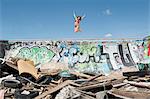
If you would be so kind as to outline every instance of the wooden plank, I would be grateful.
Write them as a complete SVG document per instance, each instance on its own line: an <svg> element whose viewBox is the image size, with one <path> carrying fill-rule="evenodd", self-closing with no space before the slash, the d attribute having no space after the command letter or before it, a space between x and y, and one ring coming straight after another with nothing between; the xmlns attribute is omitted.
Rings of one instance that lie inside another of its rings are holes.
<svg viewBox="0 0 150 99"><path fill-rule="evenodd" d="M89 78L87 79L92 78L92 76L81 73L77 72L71 72L71 74L73 74L79 77L80 77Z"/></svg>
<svg viewBox="0 0 150 99"><path fill-rule="evenodd" d="M125 99L131 99L131 98L123 96L116 94L115 94L110 91L107 92L107 93L116 97L116 99L118 98Z"/></svg>
<svg viewBox="0 0 150 99"><path fill-rule="evenodd" d="M149 75L150 73L150 71L135 71L133 72L123 72L123 76L131 77L132 76L138 76L142 77L146 75Z"/></svg>
<svg viewBox="0 0 150 99"><path fill-rule="evenodd" d="M12 68L18 71L18 67L15 65L9 62L6 62L7 65Z"/></svg>
<svg viewBox="0 0 150 99"><path fill-rule="evenodd" d="M150 97L150 93L145 93L147 92L142 93L140 92L126 91L115 89L111 91L113 93L117 95L123 96L126 97L130 98L134 99L132 98L137 99L149 99Z"/></svg>
<svg viewBox="0 0 150 99"><path fill-rule="evenodd" d="M125 85L128 83L119 83L121 84L117 84L113 85L113 88L117 88Z"/></svg>
<svg viewBox="0 0 150 99"><path fill-rule="evenodd" d="M91 85L80 87L77 89L84 90L88 90L96 88L103 88L106 87L104 88L111 87L109 89L113 88L112 87L112 85L111 84L107 82L108 83L102 83ZM107 90L106 88L105 90Z"/></svg>
<svg viewBox="0 0 150 99"><path fill-rule="evenodd" d="M100 75L97 75L88 79L88 82L94 80L99 77L103 75L102 74L98 74Z"/></svg>
<svg viewBox="0 0 150 99"><path fill-rule="evenodd" d="M137 82L139 83L132 81L126 81L128 80L124 81L124 83L127 83L131 85L139 87L146 88L150 89L150 82Z"/></svg>

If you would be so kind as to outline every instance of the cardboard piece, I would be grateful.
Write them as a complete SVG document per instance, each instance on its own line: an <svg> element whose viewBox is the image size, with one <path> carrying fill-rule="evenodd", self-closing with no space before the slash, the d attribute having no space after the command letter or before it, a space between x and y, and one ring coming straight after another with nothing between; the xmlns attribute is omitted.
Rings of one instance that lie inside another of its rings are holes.
<svg viewBox="0 0 150 99"><path fill-rule="evenodd" d="M28 61L20 60L17 62L18 66L19 74L25 73L29 73L30 74L36 79L38 79L39 75L38 76L37 70L34 65L33 61Z"/></svg>

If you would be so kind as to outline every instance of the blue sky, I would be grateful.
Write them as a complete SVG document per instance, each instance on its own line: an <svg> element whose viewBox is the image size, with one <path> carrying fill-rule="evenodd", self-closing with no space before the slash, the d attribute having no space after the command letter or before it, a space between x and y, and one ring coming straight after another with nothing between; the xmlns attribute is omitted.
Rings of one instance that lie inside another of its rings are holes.
<svg viewBox="0 0 150 99"><path fill-rule="evenodd" d="M150 0L0 0L0 39L78 39L83 38L81 39L94 38L141 38L150 34ZM74 33L74 26L73 11L76 12L76 15L81 15L86 14L86 18L81 21L81 26L82 32Z"/></svg>

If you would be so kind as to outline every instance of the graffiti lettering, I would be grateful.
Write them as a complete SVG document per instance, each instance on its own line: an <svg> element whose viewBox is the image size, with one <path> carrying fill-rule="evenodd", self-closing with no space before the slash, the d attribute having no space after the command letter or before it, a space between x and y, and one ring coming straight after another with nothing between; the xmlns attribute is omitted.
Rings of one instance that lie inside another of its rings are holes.
<svg viewBox="0 0 150 99"><path fill-rule="evenodd" d="M35 47L28 48L28 47L21 48L19 52L16 56L16 57L25 59L29 59L33 61L34 61L35 64L48 62L49 61L54 57L54 55L53 51L50 50L43 46L44 47L39 47L35 46Z"/></svg>

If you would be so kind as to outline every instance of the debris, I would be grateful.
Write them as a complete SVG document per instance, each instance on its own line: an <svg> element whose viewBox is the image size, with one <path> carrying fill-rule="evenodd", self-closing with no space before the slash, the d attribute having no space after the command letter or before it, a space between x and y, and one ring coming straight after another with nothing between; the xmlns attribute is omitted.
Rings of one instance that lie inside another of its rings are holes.
<svg viewBox="0 0 150 99"><path fill-rule="evenodd" d="M150 97L150 93L147 92L143 93L139 92L135 92L131 91L133 92L129 91L125 91L117 89L113 90L112 89L112 93L113 93L117 95L123 96L131 99L131 98L134 99L132 98L139 99L149 99Z"/></svg>
<svg viewBox="0 0 150 99"><path fill-rule="evenodd" d="M104 97L107 97L106 99L108 99L108 98L107 94L105 93L108 91L100 91L102 92L97 92L96 95L96 99L105 99Z"/></svg>
<svg viewBox="0 0 150 99"><path fill-rule="evenodd" d="M5 87L14 88L21 88L22 87L22 83L21 85L20 81L13 79L6 79L2 81L2 85Z"/></svg>
<svg viewBox="0 0 150 99"><path fill-rule="evenodd" d="M69 78L67 77L71 77L71 73L70 75L69 71L61 71L59 74L59 76Z"/></svg>
<svg viewBox="0 0 150 99"><path fill-rule="evenodd" d="M124 99L132 99L128 97L127 97L117 94L113 93L112 91L108 91L107 94L110 95L112 96L110 97L114 97L111 99L116 99L114 98L119 99L117 98L121 99L119 98Z"/></svg>
<svg viewBox="0 0 150 99"><path fill-rule="evenodd" d="M30 94L25 94L24 95L25 91L20 90L16 90L14 94L15 99L32 99L40 94L38 93L40 92L34 91L32 91L28 92ZM26 92L26 93L27 93L27 92Z"/></svg>
<svg viewBox="0 0 150 99"><path fill-rule="evenodd" d="M138 91L137 87L131 86L128 87L124 90L129 91L133 91L138 92Z"/></svg>
<svg viewBox="0 0 150 99"><path fill-rule="evenodd" d="M65 87L56 95L55 99L75 99L79 97L80 97L81 93L75 90L75 88L69 85Z"/></svg>
<svg viewBox="0 0 150 99"><path fill-rule="evenodd" d="M48 96L44 97L44 99L52 99L52 96L50 95L46 95Z"/></svg>
<svg viewBox="0 0 150 99"><path fill-rule="evenodd" d="M97 75L88 79L87 82L89 82L101 76L102 76L102 74L98 74L100 75Z"/></svg>
<svg viewBox="0 0 150 99"><path fill-rule="evenodd" d="M93 92L88 92L76 89L74 90L76 90L83 94L90 95L88 96L96 97L96 94L92 93Z"/></svg>
<svg viewBox="0 0 150 99"><path fill-rule="evenodd" d="M37 78L38 80L39 76L37 72L37 68L36 70L34 64L32 61L28 61L20 60L16 63L18 63L18 66L19 74L28 73L32 75L36 80Z"/></svg>
<svg viewBox="0 0 150 99"><path fill-rule="evenodd" d="M119 84L113 85L113 88L115 88L123 86L128 83L121 83Z"/></svg>
<svg viewBox="0 0 150 99"><path fill-rule="evenodd" d="M92 76L81 73L77 72L69 72L72 74L76 75L78 77L88 78L92 78Z"/></svg>
<svg viewBox="0 0 150 99"><path fill-rule="evenodd" d="M39 84L48 85L51 81L52 79L53 78L47 75L43 75L45 76L42 76L35 82Z"/></svg>
<svg viewBox="0 0 150 99"><path fill-rule="evenodd" d="M2 81L8 79L16 79L16 77L13 77L12 73L11 75L5 76L7 77L0 78L0 85Z"/></svg>
<svg viewBox="0 0 150 99"><path fill-rule="evenodd" d="M26 95L30 94L30 92L25 90L21 92L21 94L25 94Z"/></svg>
<svg viewBox="0 0 150 99"><path fill-rule="evenodd" d="M91 81L101 76L102 76L102 74L98 74L100 75L97 75L89 79L88 81Z"/></svg>
<svg viewBox="0 0 150 99"><path fill-rule="evenodd" d="M81 97L81 99L96 99L94 97L84 94L82 94Z"/></svg>
<svg viewBox="0 0 150 99"><path fill-rule="evenodd" d="M20 77L23 79L27 81L36 86L44 86L45 87L50 85L42 85L35 83L28 79L24 77Z"/></svg>
<svg viewBox="0 0 150 99"><path fill-rule="evenodd" d="M18 71L18 67L15 65L9 62L6 62L7 65L14 69Z"/></svg>
<svg viewBox="0 0 150 99"><path fill-rule="evenodd" d="M34 98L36 99L40 99L46 96L47 95L48 95L57 91L66 86L70 84L71 81L67 80L68 81L65 81L59 85L51 89L50 89L46 92L44 92L40 95Z"/></svg>
<svg viewBox="0 0 150 99"><path fill-rule="evenodd" d="M132 76L138 76L142 77L146 75L149 75L150 73L150 71L135 71L133 72L123 72L123 76L131 77Z"/></svg>
<svg viewBox="0 0 150 99"><path fill-rule="evenodd" d="M10 74L18 75L19 74L17 66L7 62L3 63L5 64L0 64L0 73L3 75L0 75L0 77L7 76L5 75L7 72L8 76Z"/></svg>
<svg viewBox="0 0 150 99"><path fill-rule="evenodd" d="M140 82L136 83L138 82L129 81L125 80L124 82L129 84L135 86L146 88L150 89L150 82Z"/></svg>
<svg viewBox="0 0 150 99"><path fill-rule="evenodd" d="M33 97L36 99L43 99L41 98L50 99L68 99L66 98L74 99L78 98L85 99L91 99L118 98L134 98L132 97L138 98L139 95L140 99L144 95L145 98L149 98L150 90L150 83L145 81L149 81L150 77L148 74L143 71L141 71L145 73L143 77L137 75L142 72L128 72L129 74L131 73L130 77L122 77L120 75L118 79L112 77L117 74L113 74L115 75L111 74L112 78L108 76L104 76L100 74L94 76L86 74L75 72L71 72L67 70L64 70L54 75L50 75L45 73L45 75L38 76L38 78L34 80L29 77L27 77L23 75L19 75L16 77L12 76L14 75L9 75L0 79L3 83L1 84L4 85L4 81L16 81L20 82L22 86L19 90L17 89L11 92L12 88L17 88L17 84L13 83L10 85L16 86L16 87L8 86L1 86L7 89L6 94L5 92L5 97L13 97L17 99L24 97L29 98ZM29 63L25 61L25 62L29 67L31 64L33 69L33 63ZM42 72L34 68L35 69L37 74ZM76 79L72 79L74 74L75 77L76 75ZM141 91L142 92L144 93L142 95ZM122 72L122 76L124 72ZM57 79L57 80L54 79L58 78ZM130 94L127 93L131 92L130 93Z"/></svg>
<svg viewBox="0 0 150 99"><path fill-rule="evenodd" d="M82 86L77 89L84 90L97 91L95 90L99 91L106 90L110 90L112 87L111 83L105 82L107 83L103 82L105 83L101 83L89 85Z"/></svg>
<svg viewBox="0 0 150 99"><path fill-rule="evenodd" d="M4 99L5 90L0 90L0 99Z"/></svg>

